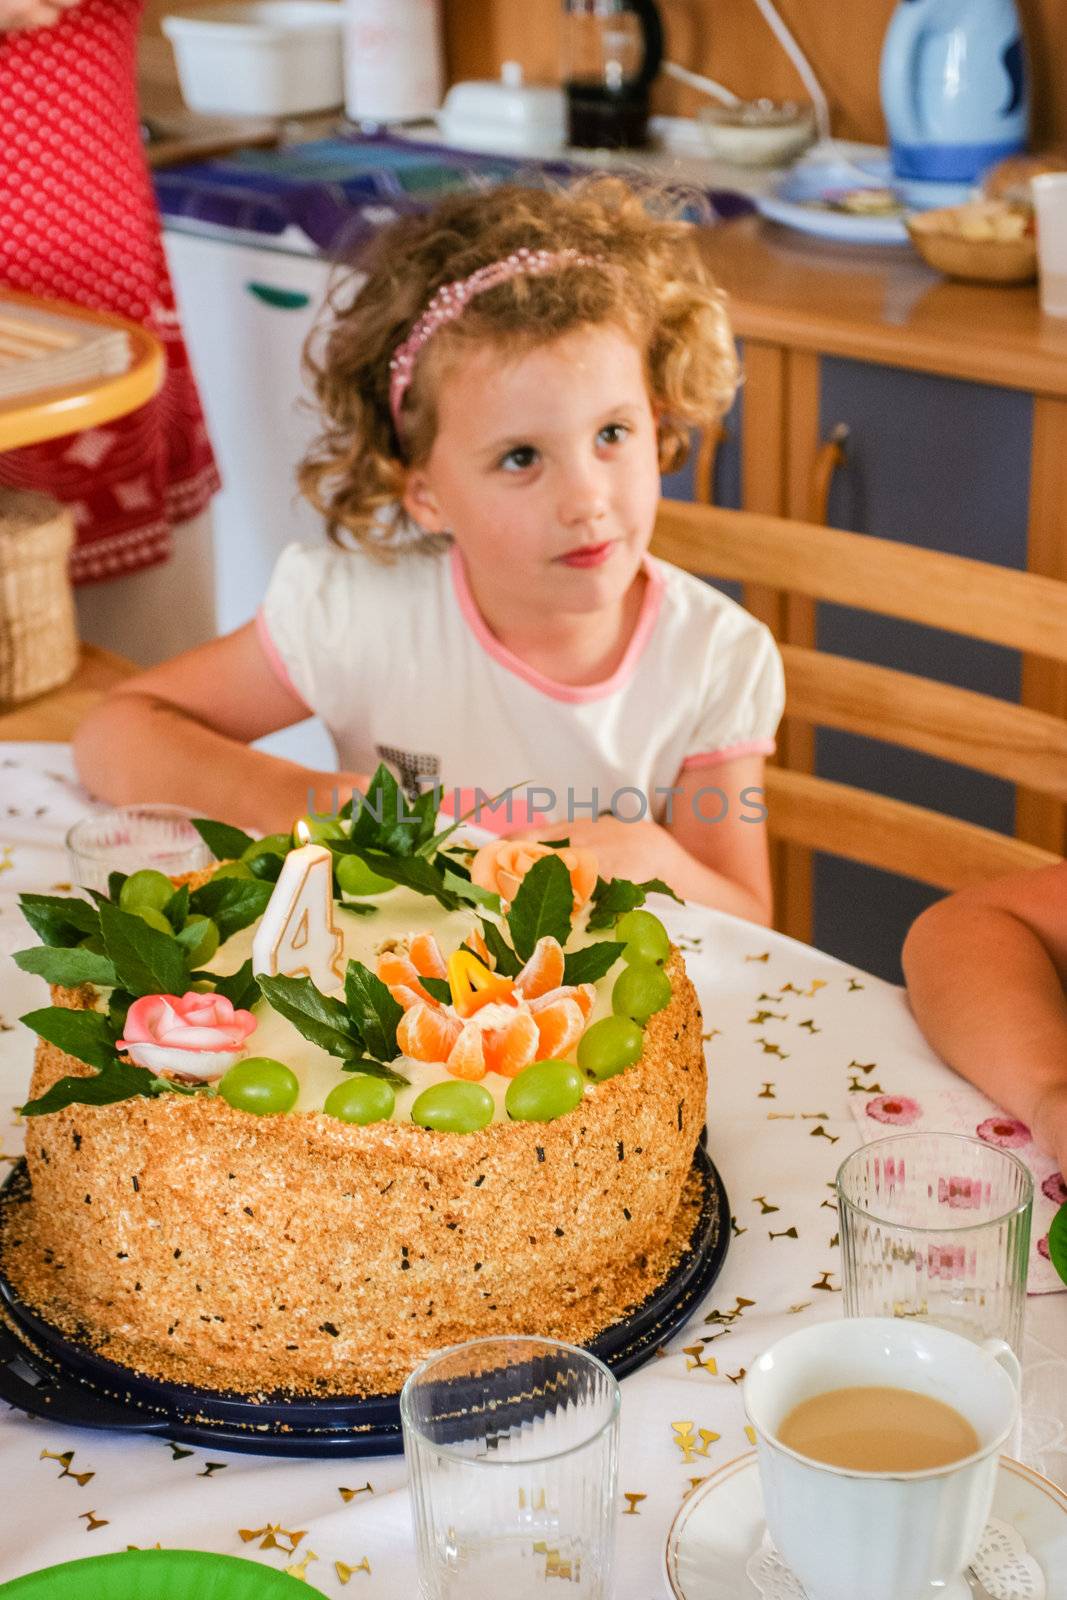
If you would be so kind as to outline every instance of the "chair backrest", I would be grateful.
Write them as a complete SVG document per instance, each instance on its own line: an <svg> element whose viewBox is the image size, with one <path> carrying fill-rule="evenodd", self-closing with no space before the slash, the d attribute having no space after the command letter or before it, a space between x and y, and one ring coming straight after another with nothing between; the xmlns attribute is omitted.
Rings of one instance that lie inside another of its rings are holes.
<svg viewBox="0 0 1067 1600"><path fill-rule="evenodd" d="M806 523L696 504L662 502L652 552L690 572L874 612L1067 662L1067 583L896 542ZM1053 715L893 669L876 666L793 644L783 644L789 720L866 735L1007 779L1029 790L1067 802L1067 723ZM1049 850L927 809L772 764L765 783L769 831L775 839L845 857L947 889L1059 859Z"/></svg>

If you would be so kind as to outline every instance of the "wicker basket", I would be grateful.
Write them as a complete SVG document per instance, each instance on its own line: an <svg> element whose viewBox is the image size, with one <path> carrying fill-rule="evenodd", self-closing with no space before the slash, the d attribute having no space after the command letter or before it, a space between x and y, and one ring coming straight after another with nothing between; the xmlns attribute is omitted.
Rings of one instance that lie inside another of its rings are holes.
<svg viewBox="0 0 1067 1600"><path fill-rule="evenodd" d="M78 664L78 646L72 590L68 574L68 555L75 535L71 512L42 494L0 489L0 703L17 703L31 698L68 681Z"/></svg>

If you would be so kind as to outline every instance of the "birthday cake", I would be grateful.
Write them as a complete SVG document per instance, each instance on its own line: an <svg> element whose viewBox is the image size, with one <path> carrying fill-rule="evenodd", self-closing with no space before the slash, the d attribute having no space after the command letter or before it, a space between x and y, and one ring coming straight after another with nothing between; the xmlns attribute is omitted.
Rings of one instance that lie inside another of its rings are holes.
<svg viewBox="0 0 1067 1600"><path fill-rule="evenodd" d="M247 1395L391 1393L429 1350L480 1334L524 1331L584 1343L653 1291L688 1238L685 1216L696 1208L690 1166L704 1119L706 1088L699 1007L680 954L643 898L667 885L601 879L588 853L505 841L474 851L435 829L429 804L407 801L382 771L355 817L315 824L306 845L280 835L256 842L223 824L198 824L221 864L177 886L153 872L113 876L107 897L24 896L24 911L44 943L15 958L53 983L53 1004L25 1018L40 1038L25 1119L30 1199L3 1215L2 1270L19 1297L55 1326L140 1374ZM374 800L396 804L400 826L375 814Z"/></svg>

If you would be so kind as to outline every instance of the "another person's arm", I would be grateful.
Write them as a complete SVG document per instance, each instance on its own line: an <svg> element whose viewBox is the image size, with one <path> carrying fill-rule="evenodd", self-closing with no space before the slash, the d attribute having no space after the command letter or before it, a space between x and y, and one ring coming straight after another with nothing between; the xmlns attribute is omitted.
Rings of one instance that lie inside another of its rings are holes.
<svg viewBox="0 0 1067 1600"><path fill-rule="evenodd" d="M326 814L332 807L335 792L343 802L354 787L366 787L365 775L322 772L249 748L249 742L305 719L311 712L293 691L281 683L266 658L253 623L147 671L117 688L85 717L74 739L75 760L82 780L96 795L118 804L147 800L163 800L192 807L203 814L263 832L288 830L295 819L312 808Z"/></svg>
<svg viewBox="0 0 1067 1600"><path fill-rule="evenodd" d="M935 904L920 916L908 934L902 955L909 996L916 1019L934 1048L952 1066L1030 1127L1038 1143L1056 1155L1063 1171L1067 1167L1067 862L962 891Z"/></svg>

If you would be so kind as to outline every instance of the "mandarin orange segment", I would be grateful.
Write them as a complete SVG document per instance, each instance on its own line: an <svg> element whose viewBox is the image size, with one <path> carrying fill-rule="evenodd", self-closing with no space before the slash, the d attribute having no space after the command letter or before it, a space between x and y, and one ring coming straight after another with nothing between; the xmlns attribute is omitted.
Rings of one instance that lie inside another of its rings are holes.
<svg viewBox="0 0 1067 1600"><path fill-rule="evenodd" d="M515 986L528 1000L542 995L561 984L564 972L564 952L558 941L552 936L544 936L538 940L533 952L515 980Z"/></svg>
<svg viewBox="0 0 1067 1600"><path fill-rule="evenodd" d="M532 1014L539 1036L536 1054L536 1060L565 1057L576 1045L584 1030L585 1019L576 1000L564 998Z"/></svg>
<svg viewBox="0 0 1067 1600"><path fill-rule="evenodd" d="M433 1004L433 998L420 982L420 975L411 959L406 955L394 952L386 952L379 957L376 976L389 986L405 986L413 990L418 997Z"/></svg>
<svg viewBox="0 0 1067 1600"><path fill-rule="evenodd" d="M540 1037L537 1022L529 1011L519 1010L504 1027L484 1031L483 1037L484 1058L487 1069L511 1079L534 1061Z"/></svg>
<svg viewBox="0 0 1067 1600"><path fill-rule="evenodd" d="M530 1009L535 1013L563 999L570 999L576 1002L581 1010L584 1018L588 1020L596 1001L596 992L595 985L591 983L585 983L578 985L563 985L550 990L530 1001Z"/></svg>
<svg viewBox="0 0 1067 1600"><path fill-rule="evenodd" d="M416 990L405 984L394 984L389 986L391 996L406 1011L416 1004L436 1004L436 1002L426 1002Z"/></svg>
<svg viewBox="0 0 1067 1600"><path fill-rule="evenodd" d="M408 955L419 976L441 979L447 979L447 968L436 939L432 933L421 933L410 941Z"/></svg>
<svg viewBox="0 0 1067 1600"><path fill-rule="evenodd" d="M460 1034L460 1024L440 1008L434 1008L420 1000L403 1014L397 1025L397 1044L405 1055L422 1062L447 1062Z"/></svg>
<svg viewBox="0 0 1067 1600"><path fill-rule="evenodd" d="M485 965L491 968L493 964L481 929L476 927L468 935L465 941L465 945L472 950Z"/></svg>
<svg viewBox="0 0 1067 1600"><path fill-rule="evenodd" d="M447 1058L448 1071L455 1077L476 1081L484 1077L487 1069L484 1054L482 1032L474 1022L465 1023Z"/></svg>

